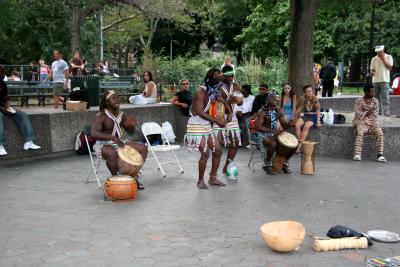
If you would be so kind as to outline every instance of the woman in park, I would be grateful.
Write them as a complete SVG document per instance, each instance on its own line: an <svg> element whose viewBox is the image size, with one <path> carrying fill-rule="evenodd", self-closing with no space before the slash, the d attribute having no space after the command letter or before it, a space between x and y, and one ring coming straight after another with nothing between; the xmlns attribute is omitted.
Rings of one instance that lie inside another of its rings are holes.
<svg viewBox="0 0 400 267"><path fill-rule="evenodd" d="M279 100L279 106L282 110L284 114L285 119L289 122L290 126L294 126L294 122L296 121L296 107L297 105L296 96L291 87L289 83L285 83L283 86L281 96Z"/></svg>
<svg viewBox="0 0 400 267"><path fill-rule="evenodd" d="M153 81L153 76L151 72L149 71L145 71L143 75L143 79L145 83L145 88L142 94L134 96L129 97L129 102L133 104L140 105L156 103L157 95L157 89L156 85Z"/></svg>
<svg viewBox="0 0 400 267"><path fill-rule="evenodd" d="M320 105L317 96L313 96L313 90L311 85L307 85L303 87L303 96L300 97L299 103L297 107L297 116L298 118L295 124L296 135L300 143L298 148L297 153L301 153L302 142L306 140L308 134L311 127L317 128L321 128L320 115Z"/></svg>
<svg viewBox="0 0 400 267"><path fill-rule="evenodd" d="M39 71L40 77L39 75L40 81L42 83L47 81L50 71L50 69L48 65L46 64L45 63L44 59L40 59L39 62L39 67L40 65Z"/></svg>

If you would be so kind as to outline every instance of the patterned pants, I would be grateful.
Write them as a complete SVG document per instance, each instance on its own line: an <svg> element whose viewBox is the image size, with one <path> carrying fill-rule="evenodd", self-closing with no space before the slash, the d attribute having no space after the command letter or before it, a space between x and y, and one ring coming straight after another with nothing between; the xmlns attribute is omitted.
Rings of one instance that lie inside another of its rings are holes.
<svg viewBox="0 0 400 267"><path fill-rule="evenodd" d="M365 124L360 124L355 126L356 128L356 136L355 140L354 153L356 155L360 155L360 157L362 153L363 143L364 134L368 134L372 135L375 139L376 145L377 154L379 155L383 155L384 145L384 138L382 130L379 126L380 125L374 125L370 126Z"/></svg>

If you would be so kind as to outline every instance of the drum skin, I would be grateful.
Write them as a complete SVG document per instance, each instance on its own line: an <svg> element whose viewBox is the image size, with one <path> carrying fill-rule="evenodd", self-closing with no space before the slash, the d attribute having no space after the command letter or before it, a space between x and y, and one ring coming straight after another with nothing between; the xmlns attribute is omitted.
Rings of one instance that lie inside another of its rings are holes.
<svg viewBox="0 0 400 267"><path fill-rule="evenodd" d="M123 148L118 148L117 153L118 151L118 169L120 174L127 175L134 177L136 177L138 174L144 162L143 159L142 155L136 150L130 146L126 144Z"/></svg>
<svg viewBox="0 0 400 267"><path fill-rule="evenodd" d="M135 180L129 176L113 176L105 180L103 187L104 193L106 198L113 201L116 200L122 200L135 199L137 190L137 184Z"/></svg>

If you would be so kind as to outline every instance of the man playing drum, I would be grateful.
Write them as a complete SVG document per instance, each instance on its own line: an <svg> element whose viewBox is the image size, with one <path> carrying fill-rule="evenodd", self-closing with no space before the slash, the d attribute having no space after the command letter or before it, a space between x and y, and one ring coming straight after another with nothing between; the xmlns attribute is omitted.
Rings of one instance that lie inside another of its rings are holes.
<svg viewBox="0 0 400 267"><path fill-rule="evenodd" d="M221 154L222 154L220 141L216 143L213 132L212 123L217 125L223 129L225 126L225 121L219 116L213 116L214 112L212 110L219 100L220 96L217 87L219 83L220 71L217 69L209 69L203 83L196 91L193 97L191 112L191 117L188 122L187 129L186 140L190 149L195 149L200 151L201 155L198 165L199 171L199 178L196 186L200 189L206 189L208 188L204 181L204 175L210 151L212 151L212 163L209 181L207 182L211 185L220 186L224 186L226 185L217 179L217 172L220 162Z"/></svg>
<svg viewBox="0 0 400 267"><path fill-rule="evenodd" d="M96 116L91 131L91 135L97 140L95 147L98 157L101 157L106 160L107 167L113 176L118 174L119 170L118 161L118 155L117 151L118 147L130 146L142 155L144 162L146 159L148 150L145 145L134 142L122 140L122 131L121 127L125 129L126 132L133 134L135 130L136 120L132 117L127 117L124 113L119 110L120 106L120 100L114 91L108 91L103 94L100 105L100 111ZM135 177L138 189L144 189L144 185L139 182L137 177Z"/></svg>
<svg viewBox="0 0 400 267"><path fill-rule="evenodd" d="M234 110L234 104L238 104L239 106L243 104L243 97L240 86L234 82L234 71L232 66L226 65L222 69L223 77L223 81L219 85L219 90L224 101L228 104L226 111L225 109L227 123L225 128L223 129L215 125L214 130L214 134L218 137L222 134L224 141L228 147L227 159L223 168L223 173L226 173L227 167L230 161L233 161L236 155L239 146L241 146L240 130L236 113Z"/></svg>
<svg viewBox="0 0 400 267"><path fill-rule="evenodd" d="M255 126L257 131L264 135L263 143L267 150L267 154L265 159L265 163L263 168L268 174L272 175L277 174L272 167L272 161L271 161L277 146L276 137L284 131L282 127L287 128L290 127L289 123L285 120L283 111L276 106L274 93L270 93L263 96L264 103L261 108L257 115ZM289 168L287 160L282 169L284 173L290 173ZM278 126L278 122L280 123L281 127Z"/></svg>

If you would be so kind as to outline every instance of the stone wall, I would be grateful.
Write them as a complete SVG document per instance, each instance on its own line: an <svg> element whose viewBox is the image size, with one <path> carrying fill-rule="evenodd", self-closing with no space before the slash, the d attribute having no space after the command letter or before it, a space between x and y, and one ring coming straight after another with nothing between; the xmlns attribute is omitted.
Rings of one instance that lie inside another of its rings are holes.
<svg viewBox="0 0 400 267"><path fill-rule="evenodd" d="M331 108L335 111L346 112L354 112L354 101L355 101L357 97L353 96L341 96L337 97L323 98L318 99L320 100L321 107L325 109ZM390 96L390 110L392 115L400 115L400 96Z"/></svg>
<svg viewBox="0 0 400 267"><path fill-rule="evenodd" d="M60 111L47 110L47 112L39 112L33 108L29 108L27 112L31 121L34 131L34 141L43 148L35 151L24 151L22 148L24 141L13 121L9 118L5 118L4 122L6 135L6 149L9 154L1 158L0 160L23 158L74 150L75 136L87 125L92 124L98 109L93 108L85 112L72 112L60 110ZM131 138L135 140L139 139L141 134L140 127L142 123L152 121L160 124L165 121L169 121L172 125L179 141L182 141L186 125L186 119L177 107L170 105L155 104L151 105L141 106L124 105L120 108L128 115L134 115L138 122L138 127L135 133Z"/></svg>

